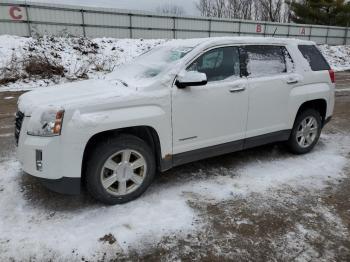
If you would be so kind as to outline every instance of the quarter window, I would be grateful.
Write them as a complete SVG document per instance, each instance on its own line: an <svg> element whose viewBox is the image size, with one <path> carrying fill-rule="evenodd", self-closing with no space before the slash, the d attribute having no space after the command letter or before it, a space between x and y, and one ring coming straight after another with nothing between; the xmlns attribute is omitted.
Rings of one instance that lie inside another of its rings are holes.
<svg viewBox="0 0 350 262"><path fill-rule="evenodd" d="M299 45L298 47L300 51L304 57L309 63L312 70L312 71L316 71L329 70L331 69L328 63L319 50L313 45Z"/></svg>
<svg viewBox="0 0 350 262"><path fill-rule="evenodd" d="M228 79L232 77L240 77L239 51L237 47L223 47L211 50L202 55L193 62L187 69L187 71L197 71L203 73L207 75L208 82L214 81L218 81Z"/></svg>
<svg viewBox="0 0 350 262"><path fill-rule="evenodd" d="M247 67L248 75L255 77L260 76L273 75L285 73L292 71L294 67L293 61L285 47L281 46L273 46L254 45L245 47L247 60Z"/></svg>

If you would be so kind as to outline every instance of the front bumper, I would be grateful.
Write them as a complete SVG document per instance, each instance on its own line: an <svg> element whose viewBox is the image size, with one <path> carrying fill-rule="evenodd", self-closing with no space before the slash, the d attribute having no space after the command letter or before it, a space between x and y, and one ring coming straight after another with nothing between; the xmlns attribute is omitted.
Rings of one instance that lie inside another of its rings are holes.
<svg viewBox="0 0 350 262"><path fill-rule="evenodd" d="M81 178L82 153L81 146L76 146L76 144L62 141L62 136L50 137L45 137L31 136L26 134L26 123L29 119L25 118L19 137L17 152L18 159L21 162L23 171L32 176L38 178L44 186L53 191L66 194L80 194ZM39 150L41 157L41 165L39 169L37 165L38 155Z"/></svg>
<svg viewBox="0 0 350 262"><path fill-rule="evenodd" d="M36 179L44 186L50 190L58 193L70 195L76 195L80 194L81 188L81 179L77 178L63 177L59 179L48 179L36 177L33 177ZM28 174L26 174L30 176L32 175Z"/></svg>

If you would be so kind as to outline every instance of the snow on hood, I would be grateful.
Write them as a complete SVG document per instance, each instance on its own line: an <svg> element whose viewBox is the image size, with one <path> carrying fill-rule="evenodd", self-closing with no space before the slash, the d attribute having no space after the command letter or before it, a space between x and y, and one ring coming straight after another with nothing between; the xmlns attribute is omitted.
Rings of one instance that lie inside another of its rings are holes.
<svg viewBox="0 0 350 262"><path fill-rule="evenodd" d="M117 80L113 81L99 80L85 80L87 81L76 82L60 85L56 87L40 89L23 94L19 99L17 108L27 116L30 116L35 111L40 109L41 110L45 108L62 108L67 109L67 107L77 107L94 103L102 103L107 99L114 97L121 97L130 95L132 93L136 92L135 88L129 86L125 87L122 83Z"/></svg>

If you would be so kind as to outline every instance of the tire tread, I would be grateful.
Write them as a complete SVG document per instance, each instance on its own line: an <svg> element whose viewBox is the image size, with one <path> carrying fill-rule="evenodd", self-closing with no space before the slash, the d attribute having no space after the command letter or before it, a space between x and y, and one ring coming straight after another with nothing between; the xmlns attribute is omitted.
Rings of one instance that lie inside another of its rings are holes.
<svg viewBox="0 0 350 262"><path fill-rule="evenodd" d="M295 154L305 154L311 151L317 143L319 139L321 133L322 125L322 121L320 113L317 110L310 108L299 113L296 118L289 140L288 139L287 144L289 151ZM317 137L316 137L314 142L309 147L305 148L300 147L295 138L295 134L299 125L301 121L307 117L308 116L314 116L317 121L319 129L318 132Z"/></svg>

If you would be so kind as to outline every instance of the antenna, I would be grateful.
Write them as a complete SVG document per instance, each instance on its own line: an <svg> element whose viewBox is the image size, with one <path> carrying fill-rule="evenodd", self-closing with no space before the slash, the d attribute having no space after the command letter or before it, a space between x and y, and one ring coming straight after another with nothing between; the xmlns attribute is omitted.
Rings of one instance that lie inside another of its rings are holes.
<svg viewBox="0 0 350 262"><path fill-rule="evenodd" d="M273 34L272 37L274 37L277 31L277 27L276 26Z"/></svg>

